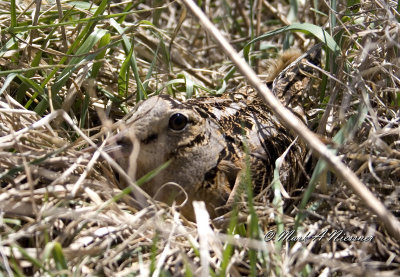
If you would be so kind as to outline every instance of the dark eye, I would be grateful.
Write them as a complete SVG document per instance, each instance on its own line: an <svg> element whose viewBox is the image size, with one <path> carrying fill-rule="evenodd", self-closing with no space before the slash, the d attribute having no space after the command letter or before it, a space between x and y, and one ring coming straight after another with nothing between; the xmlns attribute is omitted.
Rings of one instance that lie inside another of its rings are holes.
<svg viewBox="0 0 400 277"><path fill-rule="evenodd" d="M176 131L180 131L184 129L186 126L188 122L188 118L184 115L180 113L176 113L172 115L169 120L169 128Z"/></svg>

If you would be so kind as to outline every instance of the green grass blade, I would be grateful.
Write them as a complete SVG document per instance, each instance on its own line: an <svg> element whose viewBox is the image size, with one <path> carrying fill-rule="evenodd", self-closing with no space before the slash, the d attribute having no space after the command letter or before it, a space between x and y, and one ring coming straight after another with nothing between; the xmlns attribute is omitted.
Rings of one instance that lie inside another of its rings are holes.
<svg viewBox="0 0 400 277"><path fill-rule="evenodd" d="M95 3L91 2L77 1L73 1L66 3L69 6L78 8L82 10L86 10L90 12L95 12L98 7Z"/></svg>
<svg viewBox="0 0 400 277"><path fill-rule="evenodd" d="M195 89L195 85L193 81L188 75L184 74L178 74L177 77L184 81L185 89L186 93L186 97L188 98L192 98Z"/></svg>
<svg viewBox="0 0 400 277"><path fill-rule="evenodd" d="M220 277L227 276L226 271L230 262L234 249L233 245L227 242L226 242L222 256L223 258L221 262L221 268L220 272L218 276ZM235 231L238 224L238 214L237 201L234 201L232 211L230 218L229 226L227 232L229 235L233 236L235 235Z"/></svg>
<svg viewBox="0 0 400 277"><path fill-rule="evenodd" d="M45 50L47 46L50 39L53 38L54 33L57 29L56 28L52 28L52 30L48 33L46 37L43 41L40 49L36 54L33 59L30 65L30 66L24 75L26 78L30 78L34 76L34 75L37 70L41 70L40 63L42 56L43 51L41 50ZM16 100L21 103L22 103L23 100L25 96L26 90L29 88L24 84L22 84L18 89L16 95ZM74 10L70 9L65 12L63 20L71 15L73 11ZM42 86L43 88L46 86Z"/></svg>
<svg viewBox="0 0 400 277"><path fill-rule="evenodd" d="M158 251L157 242L159 241L158 234L156 233L152 240L150 256L150 261L151 261L149 266L150 268L150 275L152 275L156 269L157 259L157 255Z"/></svg>
<svg viewBox="0 0 400 277"><path fill-rule="evenodd" d="M16 76L18 76L18 74L14 73L10 73L12 74L9 74L4 82L4 83L0 90L0 94L1 96L4 91L9 85Z"/></svg>
<svg viewBox="0 0 400 277"><path fill-rule="evenodd" d="M364 121L367 115L368 110L366 106L363 102L359 108L358 113L352 116L346 123L337 133L334 137L333 140L336 144L341 145L345 143L348 139L352 137L359 128ZM299 206L299 210L304 210L307 205L310 198L319 180L327 176L326 174L329 168L325 161L320 159L317 163L314 170L312 175L308 186L304 194ZM299 212L296 217L294 230L296 230L300 224L304 219L306 215L304 212ZM331 149L332 152L336 154L337 150L335 149Z"/></svg>
<svg viewBox="0 0 400 277"><path fill-rule="evenodd" d="M121 66L118 77L118 94L122 97L127 96L129 85L129 69L130 63L133 53L133 47L131 47L129 52L126 57Z"/></svg>
<svg viewBox="0 0 400 277"><path fill-rule="evenodd" d="M103 95L109 99L114 103L120 103L121 101L122 100L118 97L117 97L112 93L101 87L99 87L98 90L98 92L103 94Z"/></svg>
<svg viewBox="0 0 400 277"><path fill-rule="evenodd" d="M24 84L22 84L18 89L16 95L16 100L21 103L22 103L23 99L24 99L25 93L28 88L28 86ZM42 57L42 51L38 51L33 59L31 64L31 68L36 68L40 63L40 61ZM24 76L27 78L30 78L34 76L35 72L35 70L31 70L31 71L26 72Z"/></svg>
<svg viewBox="0 0 400 277"><path fill-rule="evenodd" d="M65 56L60 60L59 65L63 65L68 59L67 55L71 55L75 49L79 46L83 38L89 34L91 34L91 30L92 30L97 18L98 17L106 10L108 1L106 0L102 0L102 1L93 16L91 17L93 20L88 22L84 29L77 37L74 41L70 48L68 50ZM45 87L47 84L53 77L57 72L59 68L55 68L46 78L42 83L42 87ZM63 22L63 25L73 24L71 22ZM57 24L55 24L50 27L53 27ZM53 91L56 93L59 91Z"/></svg>
<svg viewBox="0 0 400 277"><path fill-rule="evenodd" d="M50 260L51 258L54 260L57 270L68 270L67 262L63 253L61 244L57 242L50 242L46 244L46 245L43 252L43 258L46 260ZM69 275L63 274L60 276L67 276Z"/></svg>
<svg viewBox="0 0 400 277"><path fill-rule="evenodd" d="M290 22L295 22L297 20L298 10L298 0L290 0L290 7L289 12L287 18L289 21Z"/></svg>
<svg viewBox="0 0 400 277"><path fill-rule="evenodd" d="M397 7L397 11L399 15L400 13L400 0L398 0ZM400 22L400 16L397 15L396 17L399 22Z"/></svg>
<svg viewBox="0 0 400 277"><path fill-rule="evenodd" d="M143 83L143 87L145 91L147 91L148 83L150 82L148 82L151 78L153 71L154 68L156 64L157 58L160 48L160 44L158 44L156 51L154 54L154 56L151 64L146 75L145 80Z"/></svg>
<svg viewBox="0 0 400 277"><path fill-rule="evenodd" d="M233 76L236 71L236 67L234 66L232 66L232 67L225 75L222 80L221 85L218 89L216 93L218 95L220 95L224 93L227 87L227 83Z"/></svg>
<svg viewBox="0 0 400 277"><path fill-rule="evenodd" d="M156 95L160 94L161 91L167 87L167 88L171 89L172 92L174 90L172 89L173 85L175 85L186 84L186 80L181 78L177 79L174 79L167 82L166 84L156 91ZM200 89L206 91L207 93L214 94L215 92L215 91L206 87L193 83L193 89Z"/></svg>
<svg viewBox="0 0 400 277"><path fill-rule="evenodd" d="M31 88L34 92L33 96L29 100L25 106L26 109L28 109L35 99L40 95L42 98L47 100L48 102L48 97L46 93L46 90L43 88L33 80L25 77L25 76L18 74L18 78L29 88Z"/></svg>
<svg viewBox="0 0 400 277"><path fill-rule="evenodd" d="M86 56L84 54L89 52L101 38L105 35L107 31L102 29L97 29L91 33L76 53L76 57L72 58L69 64L71 66L66 67L57 78L52 88L52 95L56 95L61 89L67 81L71 74L79 67L80 63L86 61L94 59L97 54L90 54Z"/></svg>
<svg viewBox="0 0 400 277"><path fill-rule="evenodd" d="M23 273L23 269L19 266L21 265L17 264L15 260L12 260L10 263L11 266L13 270L12 274L6 275L1 276L4 277L2 276L10 277L8 276L17 277L25 277L27 276ZM15 275L12 275L13 274Z"/></svg>
<svg viewBox="0 0 400 277"><path fill-rule="evenodd" d="M287 16L287 20L292 23L297 22L298 20L298 0L290 0L290 8ZM286 33L285 36L283 43L283 48L284 50L289 49L292 44L293 46L293 39L294 41L293 34L291 33Z"/></svg>
<svg viewBox="0 0 400 277"><path fill-rule="evenodd" d="M337 3L337 1L335 0L331 0L330 3L330 10L329 14L330 22L329 28L333 31L333 30L336 26Z"/></svg>
<svg viewBox="0 0 400 277"><path fill-rule="evenodd" d="M250 46L256 42L263 40L275 35L289 31L293 32L297 31L302 32L313 35L315 37L325 44L334 54L339 54L340 48L334 39L324 30L320 27L316 25L308 23L294 23L294 24L280 28L262 35L254 39L247 43L243 50L243 54L246 61L250 60L249 59Z"/></svg>
<svg viewBox="0 0 400 277"><path fill-rule="evenodd" d="M17 21L16 17L17 19L16 10L16 0L12 0L10 1L11 7L10 11L11 15L11 27L13 28L17 26Z"/></svg>
<svg viewBox="0 0 400 277"><path fill-rule="evenodd" d="M156 176L157 175L163 170L165 169L171 164L172 160L169 160L162 165L146 174L138 180L137 180L136 184L139 186L143 185L145 183Z"/></svg>
<svg viewBox="0 0 400 277"><path fill-rule="evenodd" d="M49 153L44 155L45 156L32 160L34 161L30 161L27 165L37 165L41 163L47 159L53 157L66 150L69 146L67 145ZM0 172L0 180L4 179L5 178L12 178L19 172L20 172L26 168L25 165L19 165L9 169L8 171Z"/></svg>
<svg viewBox="0 0 400 277"><path fill-rule="evenodd" d="M32 25L27 25L15 27L10 27L3 29L1 29L0 34L12 33L15 34L23 32L26 32L30 30L38 30L50 28L57 28L63 26L71 26L80 24L84 24L90 28L98 22L107 20L113 18L119 18L122 16L130 15L133 13L130 11L126 12L104 15L98 15L86 18L75 20L71 20L67 22L63 22L50 24ZM101 4L98 8L102 8ZM84 33L87 34L87 32Z"/></svg>
<svg viewBox="0 0 400 277"><path fill-rule="evenodd" d="M36 106L34 109L35 112L40 115L43 115L48 108L49 106L49 102L48 100L43 98Z"/></svg>
<svg viewBox="0 0 400 277"><path fill-rule="evenodd" d="M51 272L47 270L40 260L39 260L35 258L30 255L29 254L23 247L21 247L17 244L13 244L13 246L17 248L24 257L30 262L37 267L45 271L50 276L55 276Z"/></svg>
<svg viewBox="0 0 400 277"><path fill-rule="evenodd" d="M153 178L157 175L163 170L165 169L171 164L172 160L169 160L157 168L151 171L143 176L138 180L136 181L136 185L139 186L143 185L145 183ZM111 201L113 201L115 202L122 198L123 196L128 194L131 193L132 189L133 188L129 186L124 189L120 193L116 195L106 203L106 204Z"/></svg>
<svg viewBox="0 0 400 277"><path fill-rule="evenodd" d="M245 153L245 173L241 182L243 182L246 190L247 200L249 210L250 218L250 222L248 228L248 237L254 239L260 239L258 224L258 217L255 210L254 206L253 189L252 176L251 171L250 154L247 141L244 132L243 134L243 142ZM249 249L250 271L250 276L256 276L257 270L257 251L251 248ZM243 125L242 127L243 131L244 129Z"/></svg>
<svg viewBox="0 0 400 277"><path fill-rule="evenodd" d="M102 48L105 47L110 44L111 38L111 37L110 33L107 32L100 40L99 45L98 43L98 48ZM98 61L93 64L92 72L91 73L91 78L96 78L100 69L103 64L103 62ZM104 58L107 51L106 47L105 49L100 52L95 58L95 60L100 60Z"/></svg>
<svg viewBox="0 0 400 277"><path fill-rule="evenodd" d="M86 93L85 96L83 103L81 107L81 113L80 122L79 124L80 128L84 128L85 126L86 120L88 113L89 109L90 99L89 93Z"/></svg>
<svg viewBox="0 0 400 277"><path fill-rule="evenodd" d="M147 95L143 87L143 84L141 80L140 80L138 67L136 61L136 56L134 51L132 51L132 57L129 59L131 68L132 68L137 86L138 93L137 94L137 101L143 100L147 98ZM124 49L126 54L129 55L130 50L134 47L129 41L128 37L125 35L124 30L114 19L111 19L110 22L113 28L117 30L118 33L122 36L123 44Z"/></svg>
<svg viewBox="0 0 400 277"><path fill-rule="evenodd" d="M137 3L136 2L134 7L134 3L128 3L125 8L124 7L123 13L125 13L131 10L137 6L139 4ZM115 20L120 24L124 23L124 22L126 18L126 14L120 17Z"/></svg>
<svg viewBox="0 0 400 277"><path fill-rule="evenodd" d="M0 52L0 57L3 57L7 52L11 50L16 49L16 47L18 40L19 39L24 37L24 34L17 34L16 37L12 37L1 47Z"/></svg>
<svg viewBox="0 0 400 277"><path fill-rule="evenodd" d="M163 11L162 9L156 9L153 14L152 21L152 22L155 26L159 26L159 22L161 17L161 15ZM159 7L163 5L164 1L160 0L155 0L153 6L155 7Z"/></svg>

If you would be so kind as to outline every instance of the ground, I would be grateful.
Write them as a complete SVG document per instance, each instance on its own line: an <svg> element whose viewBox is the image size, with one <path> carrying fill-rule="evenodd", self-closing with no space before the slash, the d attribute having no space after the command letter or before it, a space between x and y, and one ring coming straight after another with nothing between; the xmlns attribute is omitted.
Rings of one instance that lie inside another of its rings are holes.
<svg viewBox="0 0 400 277"><path fill-rule="evenodd" d="M385 221L388 215L395 215L394 225L400 216L399 190L400 170L400 116L399 3L392 1L334 1L329 5L321 1L197 1L201 8L237 51L242 53L262 80L268 83L285 67L285 57L294 52L303 53L318 43L323 43L322 61L312 86L297 99L307 114L309 127L356 175L388 211L377 216L369 201L364 201L338 173L331 172L319 159L317 153L309 154L308 178L290 200L277 194L271 203L260 197L243 204L239 212L218 221L208 221L200 203L196 209L201 215L196 223L185 220L177 208L159 204L137 211L127 190L120 189L113 165L87 150L90 146L121 127L118 122L142 99L157 93L168 93L180 99L231 92L249 85L248 80L236 70L224 51L181 1L83 2L1 1L0 99L0 276L93 276L159 275L268 276L324 276L337 275L391 276L400 275L399 239Z"/></svg>

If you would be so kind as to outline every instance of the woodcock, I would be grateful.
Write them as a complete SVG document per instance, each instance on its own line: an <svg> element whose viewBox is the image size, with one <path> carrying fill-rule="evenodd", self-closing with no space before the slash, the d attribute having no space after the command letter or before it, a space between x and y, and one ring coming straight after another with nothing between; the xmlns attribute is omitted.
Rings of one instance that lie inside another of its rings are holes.
<svg viewBox="0 0 400 277"><path fill-rule="evenodd" d="M251 88L246 87L220 97L204 97L183 101L179 101L167 95L154 96L138 104L133 113L126 123L126 129L121 132L117 142L119 150L114 153L119 164L136 180L167 162L172 161L167 167L141 187L155 199L170 204L175 201L179 204L187 197L187 203L181 210L183 215L190 219L194 218L191 201L200 200L205 202L208 211L212 217L220 215L225 205L233 199L233 194L237 194L245 171L246 154L249 158L254 194L269 193L268 187L271 183L276 160L283 154L296 137L281 125L279 121ZM292 87L300 82L305 90L305 78L309 78L309 74L304 74L307 68L300 62L306 60L313 62L308 52L292 64L274 80L273 91L288 103L288 91L295 98ZM289 193L297 185L301 172L301 165L304 160L306 150L302 141L297 141L291 147L280 170L282 184Z"/></svg>

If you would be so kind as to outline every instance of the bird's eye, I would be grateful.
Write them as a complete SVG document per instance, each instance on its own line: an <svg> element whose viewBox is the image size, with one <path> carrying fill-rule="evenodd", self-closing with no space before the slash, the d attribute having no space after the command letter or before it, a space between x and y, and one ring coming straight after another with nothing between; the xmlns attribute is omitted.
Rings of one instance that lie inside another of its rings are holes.
<svg viewBox="0 0 400 277"><path fill-rule="evenodd" d="M188 122L188 118L184 115L180 113L176 113L172 115L169 120L169 128L175 131L180 131L184 129L187 125Z"/></svg>

